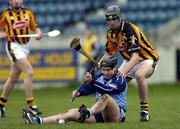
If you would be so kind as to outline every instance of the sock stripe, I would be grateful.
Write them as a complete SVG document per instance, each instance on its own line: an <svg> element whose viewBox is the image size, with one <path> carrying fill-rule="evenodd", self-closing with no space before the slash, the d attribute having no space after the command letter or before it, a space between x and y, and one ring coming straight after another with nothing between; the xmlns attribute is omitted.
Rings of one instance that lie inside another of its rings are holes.
<svg viewBox="0 0 180 129"><path fill-rule="evenodd" d="M140 105L141 110L144 110L148 111L149 105L149 103L147 102L140 102L141 106Z"/></svg>
<svg viewBox="0 0 180 129"><path fill-rule="evenodd" d="M4 103L0 101L0 107L4 107L6 105Z"/></svg>
<svg viewBox="0 0 180 129"><path fill-rule="evenodd" d="M28 99L27 103L29 104L33 102L34 100L29 101Z"/></svg>
<svg viewBox="0 0 180 129"><path fill-rule="evenodd" d="M7 102L7 99L1 96L0 98L0 102L1 101L5 103Z"/></svg>
<svg viewBox="0 0 180 129"><path fill-rule="evenodd" d="M4 107L7 102L7 99L2 96L0 98L0 107Z"/></svg>
<svg viewBox="0 0 180 129"><path fill-rule="evenodd" d="M33 97L29 97L31 98L26 98L27 103L30 108L31 105L31 107L35 105L35 102Z"/></svg>
<svg viewBox="0 0 180 129"><path fill-rule="evenodd" d="M26 101L30 101L35 99L32 97L28 98L26 98Z"/></svg>
<svg viewBox="0 0 180 129"><path fill-rule="evenodd" d="M141 105L146 104L148 104L148 102L140 102Z"/></svg>
<svg viewBox="0 0 180 129"><path fill-rule="evenodd" d="M148 108L148 106L141 106L141 108Z"/></svg>

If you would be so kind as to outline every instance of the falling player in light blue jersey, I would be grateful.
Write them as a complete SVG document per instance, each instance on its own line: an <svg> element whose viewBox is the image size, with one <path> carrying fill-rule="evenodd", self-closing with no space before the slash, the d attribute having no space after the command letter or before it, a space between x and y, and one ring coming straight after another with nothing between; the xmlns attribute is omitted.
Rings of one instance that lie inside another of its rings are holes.
<svg viewBox="0 0 180 129"><path fill-rule="evenodd" d="M96 103L91 106L93 107L88 108L84 105L83 104L78 108L71 109L64 113L46 117L45 118L33 116L29 110L28 108L23 108L23 117L26 123L29 124L33 124L54 123L63 123L71 121L75 121L83 123L84 122L96 123L101 122L124 122L125 120L126 104L126 100L127 84L125 79L120 76L117 76L116 73L117 58L114 56L108 56L110 57L103 58L100 65L102 69L102 73L101 73L93 78L91 74L90 73L86 73L84 77L85 82L79 89L72 92L72 96L74 97L78 97L92 94L96 92Z"/></svg>

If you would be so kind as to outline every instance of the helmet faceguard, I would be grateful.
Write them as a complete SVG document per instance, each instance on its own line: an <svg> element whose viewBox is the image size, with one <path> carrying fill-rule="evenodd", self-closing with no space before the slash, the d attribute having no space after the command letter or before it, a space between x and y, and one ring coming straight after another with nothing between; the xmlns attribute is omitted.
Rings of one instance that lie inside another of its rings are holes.
<svg viewBox="0 0 180 129"><path fill-rule="evenodd" d="M114 68L117 64L117 58L114 56L107 56L109 57L105 57L104 60L103 58L100 64L101 67L107 67Z"/></svg>

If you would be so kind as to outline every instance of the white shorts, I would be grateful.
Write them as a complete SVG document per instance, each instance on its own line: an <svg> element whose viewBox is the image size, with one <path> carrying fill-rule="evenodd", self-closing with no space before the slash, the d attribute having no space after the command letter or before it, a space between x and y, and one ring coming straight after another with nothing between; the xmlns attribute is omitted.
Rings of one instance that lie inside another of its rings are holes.
<svg viewBox="0 0 180 129"><path fill-rule="evenodd" d="M18 60L22 58L26 58L28 56L29 52L29 43L24 44L20 44L12 42L8 43L7 41L6 46L6 51L8 56L12 63L13 63Z"/></svg>
<svg viewBox="0 0 180 129"><path fill-rule="evenodd" d="M153 60L146 60L142 61L138 63L127 73L127 77L129 77L133 79L135 78L135 74L138 69L143 65L141 64L145 64L145 63L149 64L153 66L154 62ZM125 60L124 59L120 67L121 68L122 68L126 65L124 64L127 64L127 61Z"/></svg>

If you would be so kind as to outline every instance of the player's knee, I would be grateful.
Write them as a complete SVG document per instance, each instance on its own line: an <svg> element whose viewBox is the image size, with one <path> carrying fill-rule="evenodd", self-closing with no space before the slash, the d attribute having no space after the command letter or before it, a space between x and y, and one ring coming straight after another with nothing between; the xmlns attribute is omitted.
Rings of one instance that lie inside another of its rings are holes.
<svg viewBox="0 0 180 129"><path fill-rule="evenodd" d="M144 74L138 71L135 73L135 76L136 80L140 80L144 78Z"/></svg>
<svg viewBox="0 0 180 129"><path fill-rule="evenodd" d="M79 113L78 109L74 108L73 109L69 109L65 114L66 114L66 119L69 120L77 121L79 117Z"/></svg>
<svg viewBox="0 0 180 129"><path fill-rule="evenodd" d="M27 70L25 74L27 75L25 76L29 76L32 77L34 73L33 70Z"/></svg>
<svg viewBox="0 0 180 129"><path fill-rule="evenodd" d="M103 94L101 97L102 101L104 102L108 102L109 100L109 95L107 94Z"/></svg>

